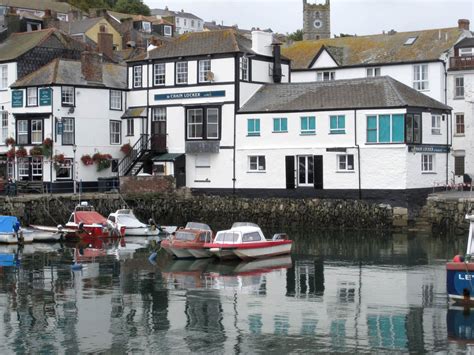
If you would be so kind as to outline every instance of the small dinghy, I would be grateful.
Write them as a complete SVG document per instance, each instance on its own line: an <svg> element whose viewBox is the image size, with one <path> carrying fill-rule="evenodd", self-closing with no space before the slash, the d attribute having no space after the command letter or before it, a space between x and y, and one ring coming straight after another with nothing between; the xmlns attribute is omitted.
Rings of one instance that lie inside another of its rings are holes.
<svg viewBox="0 0 474 355"><path fill-rule="evenodd" d="M207 224L192 222L188 222L185 227L179 229L171 236L167 239L162 241L161 244L162 248L166 250L169 254L173 255L177 258L205 258L213 256L209 251L210 250L204 248L205 243L211 243L213 238L213 233L211 229Z"/></svg>
<svg viewBox="0 0 474 355"><path fill-rule="evenodd" d="M60 225L57 227L53 227L34 225L30 225L28 229L31 230L33 237L33 241L38 242L57 242L61 240L66 233L73 233L76 231L71 229L65 229Z"/></svg>
<svg viewBox="0 0 474 355"><path fill-rule="evenodd" d="M144 224L136 217L131 209L120 209L115 212L110 214L108 217L107 222L110 227L120 231L124 228L126 237L132 237L136 236L139 237L158 236L162 231L167 234L171 234L178 228L170 226L160 226L155 223L151 218L148 224Z"/></svg>

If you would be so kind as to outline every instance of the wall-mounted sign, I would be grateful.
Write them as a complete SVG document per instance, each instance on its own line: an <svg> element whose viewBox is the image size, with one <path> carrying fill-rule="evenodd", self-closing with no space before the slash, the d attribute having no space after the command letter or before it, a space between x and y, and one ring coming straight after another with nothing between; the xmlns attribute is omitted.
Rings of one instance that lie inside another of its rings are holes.
<svg viewBox="0 0 474 355"><path fill-rule="evenodd" d="M450 147L448 146L427 145L410 145L412 146L408 146L408 151L414 153L446 153L450 152Z"/></svg>
<svg viewBox="0 0 474 355"><path fill-rule="evenodd" d="M39 100L40 106L50 106L51 104L51 89L49 88L43 88L39 89Z"/></svg>
<svg viewBox="0 0 474 355"><path fill-rule="evenodd" d="M326 151L329 152L347 152L347 148L326 148Z"/></svg>
<svg viewBox="0 0 474 355"><path fill-rule="evenodd" d="M12 107L23 107L23 90L12 90L11 95L12 93Z"/></svg>
<svg viewBox="0 0 474 355"><path fill-rule="evenodd" d="M219 97L225 97L225 93L224 89L219 91L210 91L198 92L176 93L158 94L154 95L155 102L156 101L165 100L188 99L200 98Z"/></svg>

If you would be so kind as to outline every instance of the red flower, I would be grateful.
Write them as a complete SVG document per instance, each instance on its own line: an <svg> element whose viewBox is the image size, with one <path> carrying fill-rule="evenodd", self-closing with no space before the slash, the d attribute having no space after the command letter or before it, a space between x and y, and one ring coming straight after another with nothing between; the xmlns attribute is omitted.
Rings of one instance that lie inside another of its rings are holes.
<svg viewBox="0 0 474 355"><path fill-rule="evenodd" d="M25 148L24 147L20 147L16 150L15 154L17 158L23 158L27 156L27 152Z"/></svg>

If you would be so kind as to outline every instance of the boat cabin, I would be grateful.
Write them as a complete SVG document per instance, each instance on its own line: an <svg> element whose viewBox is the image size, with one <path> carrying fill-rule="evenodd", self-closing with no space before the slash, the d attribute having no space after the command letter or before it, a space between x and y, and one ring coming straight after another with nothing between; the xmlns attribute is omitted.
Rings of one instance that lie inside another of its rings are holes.
<svg viewBox="0 0 474 355"><path fill-rule="evenodd" d="M266 241L266 240L260 228L253 224L243 224L239 223L233 225L231 229L218 232L215 239L215 243L231 244L235 244L255 242L262 242Z"/></svg>
<svg viewBox="0 0 474 355"><path fill-rule="evenodd" d="M109 218L106 219L114 224L119 223L128 227L142 227L146 226L144 223L140 222L131 209L119 209L121 210L117 210L115 213L111 213L108 217Z"/></svg>
<svg viewBox="0 0 474 355"><path fill-rule="evenodd" d="M174 239L176 241L208 243L212 242L213 234L211 228L207 224L192 222L188 222L184 228L181 228L175 232Z"/></svg>

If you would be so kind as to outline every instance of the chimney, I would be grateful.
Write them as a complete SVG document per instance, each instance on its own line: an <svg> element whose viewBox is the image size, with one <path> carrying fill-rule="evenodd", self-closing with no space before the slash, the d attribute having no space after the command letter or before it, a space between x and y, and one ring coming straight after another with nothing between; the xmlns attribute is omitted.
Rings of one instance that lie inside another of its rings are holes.
<svg viewBox="0 0 474 355"><path fill-rule="evenodd" d="M113 35L112 33L102 32L102 31L98 33L98 51L103 54L109 58L113 58L114 53L113 52Z"/></svg>
<svg viewBox="0 0 474 355"><path fill-rule="evenodd" d="M461 29L468 31L470 30L470 21L467 19L459 19L458 22L458 28Z"/></svg>
<svg viewBox="0 0 474 355"><path fill-rule="evenodd" d="M98 53L87 51L81 52L81 66L82 74L86 81L89 82L102 83L102 55Z"/></svg>
<svg viewBox="0 0 474 355"><path fill-rule="evenodd" d="M272 57L272 49L273 37L272 33L260 31L252 31L252 50L258 54L259 54Z"/></svg>
<svg viewBox="0 0 474 355"><path fill-rule="evenodd" d="M273 73L272 71L273 81L276 83L281 83L282 75L281 54L281 43L279 42L275 42L272 44L273 50Z"/></svg>
<svg viewBox="0 0 474 355"><path fill-rule="evenodd" d="M43 18L51 18L52 16L52 14L51 9L46 9L44 10L44 14Z"/></svg>

